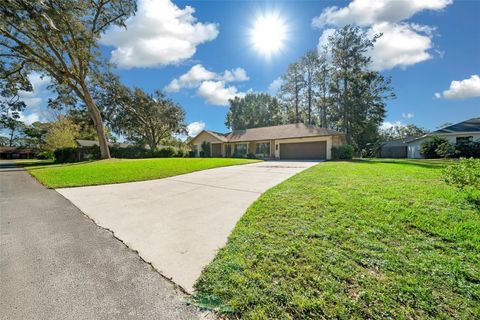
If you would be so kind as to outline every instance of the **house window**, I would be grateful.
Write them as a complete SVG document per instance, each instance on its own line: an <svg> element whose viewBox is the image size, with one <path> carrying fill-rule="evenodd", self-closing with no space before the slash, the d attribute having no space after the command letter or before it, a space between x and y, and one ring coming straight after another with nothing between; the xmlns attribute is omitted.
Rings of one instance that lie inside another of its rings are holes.
<svg viewBox="0 0 480 320"><path fill-rule="evenodd" d="M235 155L240 156L245 156L247 153L247 145L246 143L243 143L239 144L235 144Z"/></svg>
<svg viewBox="0 0 480 320"><path fill-rule="evenodd" d="M462 137L457 137L456 139L456 143L459 144L467 144L471 142L472 140L473 142L473 136L466 136Z"/></svg>
<svg viewBox="0 0 480 320"><path fill-rule="evenodd" d="M261 155L260 154L264 156L269 155L270 151L270 142L261 142L256 144L256 149L255 154Z"/></svg>

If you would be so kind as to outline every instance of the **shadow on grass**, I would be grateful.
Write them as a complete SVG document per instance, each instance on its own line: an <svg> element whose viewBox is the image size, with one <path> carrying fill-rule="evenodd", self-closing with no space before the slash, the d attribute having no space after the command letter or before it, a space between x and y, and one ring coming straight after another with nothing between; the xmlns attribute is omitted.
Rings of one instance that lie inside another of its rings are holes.
<svg viewBox="0 0 480 320"><path fill-rule="evenodd" d="M70 163L59 163L55 162L52 160L45 160L45 162L38 161L13 163L14 166L21 167L29 170L30 171L44 169L52 167L55 168L55 167L60 168L85 164L94 162L96 161L86 161ZM1 169L1 165L0 163L0 167Z"/></svg>
<svg viewBox="0 0 480 320"><path fill-rule="evenodd" d="M443 169L447 165L451 164L456 160L434 159L420 159L422 160L416 159L379 159L370 158L366 159L354 159L350 161L354 162L368 164L377 164L381 163L390 164L406 165L415 166L432 169Z"/></svg>

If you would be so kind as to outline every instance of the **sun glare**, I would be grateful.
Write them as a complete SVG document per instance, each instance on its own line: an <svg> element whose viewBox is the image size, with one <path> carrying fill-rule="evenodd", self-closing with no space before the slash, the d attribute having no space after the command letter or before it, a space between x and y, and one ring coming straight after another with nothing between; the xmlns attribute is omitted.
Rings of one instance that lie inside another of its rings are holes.
<svg viewBox="0 0 480 320"><path fill-rule="evenodd" d="M268 13L257 17L250 31L250 37L253 47L257 52L266 57L269 58L283 48L287 35L287 27L286 23L278 13Z"/></svg>

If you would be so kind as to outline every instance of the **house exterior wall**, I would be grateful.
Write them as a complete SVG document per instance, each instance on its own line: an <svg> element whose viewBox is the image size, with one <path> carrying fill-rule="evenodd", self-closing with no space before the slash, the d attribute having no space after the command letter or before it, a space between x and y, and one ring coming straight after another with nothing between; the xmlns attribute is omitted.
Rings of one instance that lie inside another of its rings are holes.
<svg viewBox="0 0 480 320"><path fill-rule="evenodd" d="M420 152L420 147L423 142L431 136L427 136L417 140L407 143L408 147L408 158L422 158ZM456 138L459 137L467 137L472 136L474 141L479 140L480 138L480 132L474 132L470 133L467 132L463 133L457 133L439 134L435 134L435 136L438 136L446 138L451 144L455 144L456 142Z"/></svg>
<svg viewBox="0 0 480 320"><path fill-rule="evenodd" d="M206 132L204 132L195 138L194 143L191 143L192 149L196 151L195 156L199 156L201 149L202 142L207 142L212 144L221 143L222 156L224 157L228 156L226 153L227 145L230 145L232 154L235 152L235 144L247 144L247 154L250 153L255 154L257 143L264 142L270 142L270 153L264 158L269 159L280 159L280 144L285 143L308 142L326 141L326 159L331 160L331 147L337 147L345 143L345 137L341 135L297 138L252 141L233 143L227 143L223 142ZM259 157L264 155L255 155Z"/></svg>
<svg viewBox="0 0 480 320"><path fill-rule="evenodd" d="M195 156L199 156L199 152L201 151L201 146L203 142L216 143L223 143L223 142L217 139L208 133L203 131L200 135L195 138L195 143L192 143L193 150L197 150ZM222 155L224 155L224 149L222 145Z"/></svg>

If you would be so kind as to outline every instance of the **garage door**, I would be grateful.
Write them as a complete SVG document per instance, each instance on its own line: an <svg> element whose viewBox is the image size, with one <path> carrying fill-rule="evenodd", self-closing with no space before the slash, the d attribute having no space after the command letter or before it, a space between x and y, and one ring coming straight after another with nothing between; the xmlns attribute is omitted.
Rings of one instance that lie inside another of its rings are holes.
<svg viewBox="0 0 480 320"><path fill-rule="evenodd" d="M280 144L280 159L313 160L322 160L326 159L326 141L318 141L316 142L287 143Z"/></svg>

